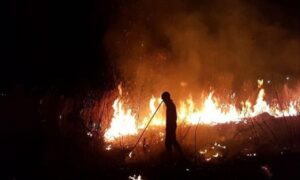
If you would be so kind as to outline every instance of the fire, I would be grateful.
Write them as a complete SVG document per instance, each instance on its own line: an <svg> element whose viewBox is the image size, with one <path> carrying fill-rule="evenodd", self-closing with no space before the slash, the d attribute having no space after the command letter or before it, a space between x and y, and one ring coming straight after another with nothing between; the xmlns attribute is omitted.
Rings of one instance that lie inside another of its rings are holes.
<svg viewBox="0 0 300 180"><path fill-rule="evenodd" d="M224 123L238 123L243 121L247 118L253 117L263 113L267 113L275 117L290 116L295 116L299 114L300 106L300 99L289 102L287 107L282 110L278 104L268 104L265 100L265 90L262 88L263 80L258 80L258 86L260 90L253 106L249 100L241 103L242 108L238 109L234 104L226 103L222 103L214 96L214 92L210 92L202 102L196 104L191 95L188 99L179 101L179 106L177 107L178 121L179 125L183 123L189 125L203 124L208 125L214 125ZM118 88L119 92L119 96L114 102L112 107L114 111L110 126L105 132L104 137L106 142L111 142L123 136L137 135L139 131L145 127L151 116L152 116L161 100L162 99L152 96L149 101L149 113L144 117L138 119L130 107L126 107L124 101L122 98L122 89L120 85ZM159 110L151 122L150 126L154 127L157 126L161 127L165 126L165 122L164 111Z"/></svg>
<svg viewBox="0 0 300 180"><path fill-rule="evenodd" d="M199 109L194 113L192 118L187 118L189 123L194 124L200 123L205 124L211 124L211 125L220 123L224 123L234 121L239 121L239 118L237 110L235 109L233 105L225 105L221 106L213 97L213 92L211 92L205 100L202 109Z"/></svg>
<svg viewBox="0 0 300 180"><path fill-rule="evenodd" d="M136 124L136 120L135 116L130 108L126 109L123 104L124 104L121 99L121 97L118 97L114 102L112 108L113 106L114 111L112 119L110 128L105 132L104 137L106 141L112 141L120 137L130 135L134 135L138 133L138 130ZM122 96L122 90L120 85L119 88L119 95Z"/></svg>
<svg viewBox="0 0 300 180"><path fill-rule="evenodd" d="M149 110L150 108L149 116L145 117L144 119L143 117L143 123L138 127L143 128L144 128L149 120L149 119L154 113L158 105L161 101L161 99L159 98L155 98L153 95L149 102ZM165 122L163 120L163 116L162 111L159 111L155 116L152 121L151 124L155 126L161 126L165 125Z"/></svg>

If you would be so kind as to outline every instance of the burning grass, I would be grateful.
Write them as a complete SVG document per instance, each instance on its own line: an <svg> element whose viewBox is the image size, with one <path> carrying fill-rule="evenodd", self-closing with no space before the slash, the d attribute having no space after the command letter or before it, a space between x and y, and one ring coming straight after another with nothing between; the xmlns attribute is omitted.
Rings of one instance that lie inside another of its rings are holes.
<svg viewBox="0 0 300 180"><path fill-rule="evenodd" d="M247 123L246 119L253 118L263 113L267 113L276 118L293 116L297 116L300 108L300 98L288 101L283 107L277 103L268 104L265 100L265 91L262 87L263 80L259 80L259 91L254 105L248 100L240 102L241 109L236 107L234 101L234 97L232 97L232 103L223 103L218 98L213 96L213 92L210 92L207 96L203 98L203 101L198 102L191 97L185 100L179 100L179 106L177 107L178 121L179 129L188 126L193 126L204 125L213 126L221 124L234 123ZM126 141L128 144L128 136L138 136L142 129L144 129L151 116L152 116L161 100L153 96L149 99L149 110L147 113L147 108L138 108L134 109L129 106L130 102L126 98L122 96L122 89L120 85L118 87L119 91L119 95L114 101L112 106L113 110L113 114L111 120L105 120L111 123L109 125L104 131L104 140L108 143L115 144L116 141ZM157 137L162 140L164 131L163 128L165 124L164 117L164 110L159 110L156 114L151 123L150 127L159 133L155 135L162 135L162 137Z"/></svg>
<svg viewBox="0 0 300 180"><path fill-rule="evenodd" d="M60 145L65 153L62 157L74 154L70 158L77 168L87 167L89 173L93 170L93 176L99 177L99 168L105 177L126 178L141 175L142 179L146 178L159 179L169 179L162 177L158 177L161 173L167 176L174 177L178 175L197 177L199 173L203 175L211 175L215 173L223 173L239 171L237 176L244 175L250 172L258 174L268 170L273 174L281 160L287 157L299 157L300 147L299 140L300 118L299 114L292 116L274 116L266 112L253 116L240 118L236 120L223 122L215 121L188 121L182 117L189 117L189 112L199 113L199 118L204 109L213 109L226 115L226 111L222 110L220 102L215 94L209 97L209 92L203 97L203 101L197 102L196 98L184 100L185 106L181 105L180 98L177 102L178 118L177 138L183 149L186 161L182 163L174 152L175 165L168 165L164 145L165 128L164 123L164 109L160 109L134 150L132 150L143 129L160 101L160 98L144 98L146 106L140 105L139 110L134 105L123 87L122 92L112 90L95 97L88 96L84 101L84 105L80 112L81 118L77 118L83 121L85 126L81 126L82 122L75 120L76 115L68 115L70 103L67 98L63 111L52 117L60 123L60 129L62 133L60 138L63 143ZM105 135L113 125L112 121L115 117L121 124L117 126L121 131L129 127L120 115L130 115L133 119L136 132L132 134L126 134L120 135L122 131L115 133L121 136L116 136L110 140L106 139ZM266 109L271 111L273 102L268 103L268 96L261 98L255 98L250 109L253 113L257 102L261 102ZM287 161L286 166L293 169L294 165L287 165L295 162L293 158ZM212 108L204 108L206 102L212 102ZM238 106L234 106L237 112L243 111ZM261 87L256 93L261 93ZM290 105L287 100L286 106ZM174 176L170 175L176 172ZM298 114L297 106L295 106Z"/></svg>
<svg viewBox="0 0 300 180"><path fill-rule="evenodd" d="M300 123L299 118L300 98L291 99L284 104L280 104L275 101L268 103L265 98L265 90L262 86L263 80L258 81L259 86L257 97L253 104L249 100L241 101L239 109L236 105L235 97L231 96L232 103L223 103L211 92L199 101L194 100L191 95L189 99L177 101L178 126L177 131L177 138L182 146L187 157L193 161L211 163L229 160L233 158L256 158L263 155L278 154L282 154L288 151L294 151L298 152L300 148L296 140L299 136ZM165 131L164 110L160 109L151 122L150 125L136 147L134 146L142 131L155 111L161 100L153 95L148 102L149 111L145 106L141 105L137 108L131 104L120 84L117 93L113 91L105 94L92 108L82 110L82 115L87 122L92 124L89 129L90 137L96 137L104 140L103 148L104 152L109 156L113 154L119 154L119 161L131 164L145 162L159 163L161 159L165 159L164 136ZM93 113L97 112L98 116L95 122L90 115L88 121L85 117L92 112Z"/></svg>

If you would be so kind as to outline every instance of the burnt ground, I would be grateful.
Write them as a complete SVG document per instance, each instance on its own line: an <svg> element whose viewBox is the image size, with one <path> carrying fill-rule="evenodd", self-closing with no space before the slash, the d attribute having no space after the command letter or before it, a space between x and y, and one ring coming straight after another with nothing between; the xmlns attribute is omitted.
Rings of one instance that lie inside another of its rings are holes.
<svg viewBox="0 0 300 180"><path fill-rule="evenodd" d="M2 109L1 114L2 123L1 128L1 179L129 179L129 176L141 175L142 179L300 179L300 156L299 151L287 150L282 153L265 154L247 158L238 154L228 159L211 162L205 162L188 155L184 161L176 161L172 163L167 162L163 154L158 155L148 162L125 163L126 152L119 150L110 151L109 153L103 150L104 145L100 139L86 136L86 130L78 114L78 108L73 108L68 117L69 128L61 129L57 112L59 111L59 100L60 96L53 95L49 99L46 117L41 115L39 106L40 102L40 97L27 94L21 91L5 95L1 97L1 105ZM293 139L293 143L298 144L297 139ZM75 101L79 96L74 96Z"/></svg>
<svg viewBox="0 0 300 180"><path fill-rule="evenodd" d="M38 149L39 144L30 144L28 140L19 143L18 147L12 152L5 152L5 166L1 174L4 173L7 179L128 179L128 176L141 175L143 179L221 179L299 179L300 175L299 169L300 165L300 158L299 154L289 154L266 157L258 157L254 159L233 159L225 162L211 163L197 163L190 160L187 162L180 162L173 164L169 164L162 160L161 163L151 164L146 163L126 165L126 164L117 160L99 154L97 155L90 152L84 152L83 148L76 148L76 146L68 141L64 142L52 142L44 143L44 149ZM267 167L272 175L269 175L262 167ZM15 151L19 152L15 159ZM113 156L119 156L118 153Z"/></svg>

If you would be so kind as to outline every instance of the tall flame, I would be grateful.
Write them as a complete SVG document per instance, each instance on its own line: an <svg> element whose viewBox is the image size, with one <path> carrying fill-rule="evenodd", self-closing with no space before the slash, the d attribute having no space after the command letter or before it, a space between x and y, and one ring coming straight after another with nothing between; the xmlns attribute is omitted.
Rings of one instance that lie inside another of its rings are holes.
<svg viewBox="0 0 300 180"><path fill-rule="evenodd" d="M260 89L256 101L253 106L249 100L241 103L241 109L236 108L234 104L227 103L221 103L213 96L213 92L209 93L202 103L196 104L191 96L185 100L179 101L179 107L177 108L178 120L179 124L184 122L186 124L192 125L199 124L214 125L222 123L228 123L232 122L237 123L242 121L246 118L253 117L265 112L275 117L290 116L295 116L299 114L300 106L300 97L298 100L290 101L288 105L285 109L281 109L278 104L268 104L265 100L265 90L262 88L263 80L258 80L258 85ZM138 122L134 113L132 113L132 109L124 106L124 102L121 98L122 94L122 90L121 86L118 86L119 93L119 97L114 101L113 106L114 111L110 126L104 134L105 141L111 142L123 136L133 135L137 135L140 129L144 128L161 100L153 96L149 99L149 113ZM151 126L164 126L165 123L163 111L158 111L156 115L151 122Z"/></svg>
<svg viewBox="0 0 300 180"><path fill-rule="evenodd" d="M123 104L125 104L121 101L122 91L121 85L118 86L119 94L120 98L119 96L114 102L112 107L114 111L112 119L110 126L110 128L105 132L104 137L106 141L112 141L116 139L117 138L128 135L134 135L138 133L138 129L137 129L135 116L130 108L126 109Z"/></svg>

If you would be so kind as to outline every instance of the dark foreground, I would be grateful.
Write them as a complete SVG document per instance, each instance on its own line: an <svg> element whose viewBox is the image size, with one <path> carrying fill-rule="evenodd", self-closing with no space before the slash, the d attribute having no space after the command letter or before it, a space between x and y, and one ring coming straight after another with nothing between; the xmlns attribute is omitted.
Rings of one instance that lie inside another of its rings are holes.
<svg viewBox="0 0 300 180"><path fill-rule="evenodd" d="M300 179L300 156L299 151L288 150L270 155L258 155L255 157L247 157L239 155L226 159L221 159L217 161L207 162L199 160L195 161L194 156L187 156L186 160L173 163L167 163L163 155L158 155L149 162L131 163L125 163L124 153L120 151L105 151L103 142L97 138L91 138L86 135L86 129L79 116L77 111L82 107L73 105L73 109L65 120L66 125L64 127L59 120L60 100L64 102L64 97L54 96L49 98L47 112L47 116L43 116L41 107L40 97L29 97L19 92L15 92L15 96L1 96L1 118L2 122L1 129L1 161L1 179L102 179L138 179L139 175L143 179L252 179ZM296 137L293 141L295 145L299 144Z"/></svg>
<svg viewBox="0 0 300 180"><path fill-rule="evenodd" d="M191 156L183 161L176 161L173 163L168 163L162 155L158 156L155 162L144 163L125 163L124 158L120 155L123 153L113 152L109 154L103 151L91 148L89 143L79 143L73 139L49 139L45 142L37 139L27 139L20 137L17 143L6 142L5 147L2 147L2 155L4 159L1 172L2 179L125 179L136 178L140 175L142 179L238 179L300 179L300 153L287 153L269 156L260 156L248 158L242 157L236 157L229 160L222 160L213 162L195 161Z"/></svg>
<svg viewBox="0 0 300 180"><path fill-rule="evenodd" d="M250 160L251 159L246 160L238 159L225 162L213 163L209 163L181 162L173 164L170 164L163 162L156 164L141 164L127 165L123 163L116 163L104 157L94 158L91 157L87 154L83 157L78 158L81 152L77 152L70 148L68 152L54 156L55 155L49 155L49 157L43 157L48 160L37 160L36 154L25 154L16 161L10 161L4 169L7 170L2 172L6 174L4 179L90 179L129 179L135 177L136 179L140 175L142 179L300 179L300 159L299 154L293 154L269 157L261 157Z"/></svg>

